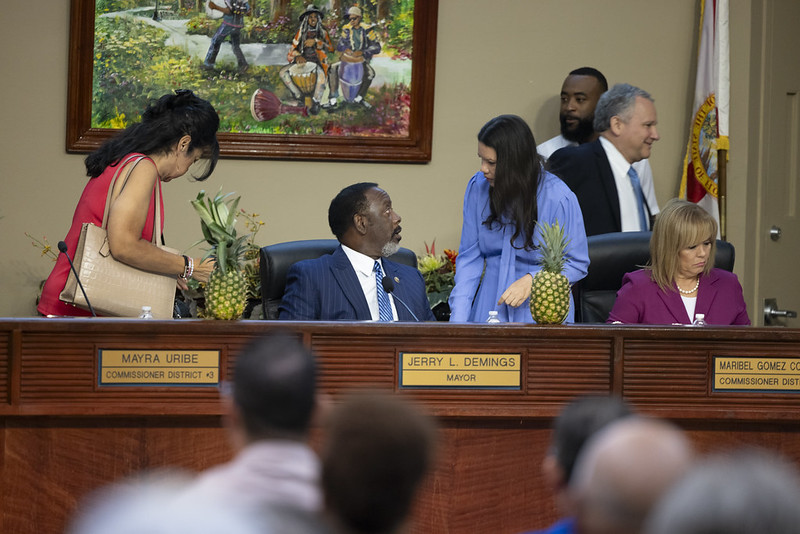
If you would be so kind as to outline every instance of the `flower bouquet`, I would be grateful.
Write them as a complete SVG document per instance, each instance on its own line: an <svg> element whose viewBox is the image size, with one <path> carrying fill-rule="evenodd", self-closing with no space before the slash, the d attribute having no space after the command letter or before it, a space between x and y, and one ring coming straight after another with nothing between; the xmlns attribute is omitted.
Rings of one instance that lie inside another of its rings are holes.
<svg viewBox="0 0 800 534"><path fill-rule="evenodd" d="M454 280L457 251L445 249L443 255L436 255L434 239L430 247L425 243L426 254L418 257L418 268L423 277L429 304L438 320L447 320L449 313L448 298L455 284Z"/></svg>

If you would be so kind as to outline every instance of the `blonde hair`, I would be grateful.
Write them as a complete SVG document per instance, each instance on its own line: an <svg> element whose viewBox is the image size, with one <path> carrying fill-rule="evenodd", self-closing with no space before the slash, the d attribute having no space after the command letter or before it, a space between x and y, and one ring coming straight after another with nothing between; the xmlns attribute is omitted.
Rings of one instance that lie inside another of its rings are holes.
<svg viewBox="0 0 800 534"><path fill-rule="evenodd" d="M652 278L663 291L671 290L675 292L675 277L679 267L679 252L684 249L707 240L711 242L709 257L702 274L708 274L713 267L716 250L717 222L706 210L694 203L675 198L670 200L656 218L650 242L651 262L649 266Z"/></svg>

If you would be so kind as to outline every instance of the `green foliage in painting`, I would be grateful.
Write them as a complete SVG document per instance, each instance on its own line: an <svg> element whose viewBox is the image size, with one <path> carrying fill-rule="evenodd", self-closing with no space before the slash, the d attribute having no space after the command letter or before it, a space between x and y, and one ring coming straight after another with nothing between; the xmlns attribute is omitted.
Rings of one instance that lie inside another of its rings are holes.
<svg viewBox="0 0 800 534"><path fill-rule="evenodd" d="M151 23L153 3L140 0L96 0L96 7L91 127L122 129L137 121L149 103L171 90L182 88L191 89L214 105L221 119L220 132L313 135L348 135L395 136L407 132L410 103L410 88L402 83L370 88L368 99L372 106L370 110L357 106L342 107L335 112L309 116L287 113L265 122L256 121L250 113L250 99L256 89L268 89L285 101L292 97L277 74L282 65L250 65L246 72L238 72L235 64L218 61L215 70L203 70L201 57L190 55L184 47L166 45L170 36L161 23ZM399 0L391 4L391 20L375 20L375 1L367 0L363 5L366 20L375 25L387 54L400 60L410 57L413 29L413 0ZM297 17L307 2L291 0L291 16L273 18L265 2L258 3L253 15L246 17L242 42L270 44L290 42L297 28ZM189 34L212 36L221 23L205 16L203 9L191 9L176 1L160 1L165 19L181 17ZM335 44L338 30L344 22L342 13L329 13L325 20ZM331 54L330 63L337 61L337 54ZM125 10L144 14L137 17Z"/></svg>

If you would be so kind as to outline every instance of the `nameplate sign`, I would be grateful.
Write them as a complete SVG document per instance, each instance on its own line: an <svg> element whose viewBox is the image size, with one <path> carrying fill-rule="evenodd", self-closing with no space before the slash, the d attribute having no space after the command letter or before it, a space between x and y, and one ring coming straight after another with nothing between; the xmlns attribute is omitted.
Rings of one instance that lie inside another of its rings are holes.
<svg viewBox="0 0 800 534"><path fill-rule="evenodd" d="M521 356L517 354L461 354L439 353L405 353L400 353L400 370L399 387L440 388L497 389L520 389L521 381Z"/></svg>
<svg viewBox="0 0 800 534"><path fill-rule="evenodd" d="M747 357L713 356L713 391L786 392L800 393L800 358Z"/></svg>
<svg viewBox="0 0 800 534"><path fill-rule="evenodd" d="M220 350L171 350L151 349L100 349L98 361L98 385L175 386L217 386L219 382Z"/></svg>

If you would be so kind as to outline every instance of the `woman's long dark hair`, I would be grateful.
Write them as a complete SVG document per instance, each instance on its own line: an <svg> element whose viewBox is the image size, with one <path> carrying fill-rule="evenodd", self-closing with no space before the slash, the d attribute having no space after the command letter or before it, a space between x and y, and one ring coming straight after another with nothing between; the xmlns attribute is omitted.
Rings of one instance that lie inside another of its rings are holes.
<svg viewBox="0 0 800 534"><path fill-rule="evenodd" d="M505 217L515 227L511 239L512 246L519 235L523 236L523 248L532 250L535 227L538 218L537 195L541 178L541 163L537 152L535 139L527 123L516 115L501 115L489 121L483 126L478 134L478 141L496 151L496 162L494 186L489 190L490 206L490 216L482 223L490 227L496 223L502 225L501 215Z"/></svg>
<svg viewBox="0 0 800 534"><path fill-rule="evenodd" d="M145 109L141 122L132 125L106 142L84 160L88 176L93 178L101 175L108 166L119 162L125 155L135 152L149 155L168 153L184 135L190 135L191 141L189 151L198 148L202 149L208 162L202 175L193 177L201 181L206 179L214 171L219 155L219 145L216 135L219 125L219 118L213 106L207 101L198 97L191 90L179 90L172 94L164 95Z"/></svg>

